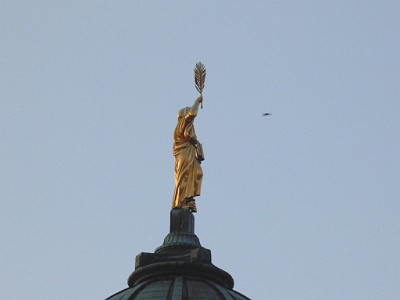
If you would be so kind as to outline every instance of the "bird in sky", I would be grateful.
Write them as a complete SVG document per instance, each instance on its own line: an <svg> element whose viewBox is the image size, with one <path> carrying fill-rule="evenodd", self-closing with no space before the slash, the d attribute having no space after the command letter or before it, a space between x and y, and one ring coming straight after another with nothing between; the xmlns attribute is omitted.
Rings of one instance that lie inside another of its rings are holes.
<svg viewBox="0 0 400 300"><path fill-rule="evenodd" d="M270 113L263 113L262 116L272 115Z"/></svg>

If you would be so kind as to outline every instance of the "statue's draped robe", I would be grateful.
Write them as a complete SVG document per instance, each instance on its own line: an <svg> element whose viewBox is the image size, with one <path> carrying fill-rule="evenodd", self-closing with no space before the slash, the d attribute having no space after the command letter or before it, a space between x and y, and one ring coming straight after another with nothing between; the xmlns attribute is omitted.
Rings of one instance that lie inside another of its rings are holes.
<svg viewBox="0 0 400 300"><path fill-rule="evenodd" d="M175 166L174 170L175 180L175 188L172 203L172 208L181 207L179 208L186 207L186 198L188 198L200 195L203 173L199 162L196 157L195 146L190 141L190 139L197 140L194 127L194 118L196 117L198 110L198 104L196 103L191 107L182 108L178 113L178 120L174 135L173 154L175 158Z"/></svg>

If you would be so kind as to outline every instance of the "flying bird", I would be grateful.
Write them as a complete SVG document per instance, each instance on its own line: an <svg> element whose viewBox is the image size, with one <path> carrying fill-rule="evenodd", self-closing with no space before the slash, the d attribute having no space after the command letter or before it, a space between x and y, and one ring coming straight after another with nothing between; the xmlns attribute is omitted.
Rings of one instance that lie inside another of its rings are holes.
<svg viewBox="0 0 400 300"><path fill-rule="evenodd" d="M263 113L262 116L272 115L270 113Z"/></svg>

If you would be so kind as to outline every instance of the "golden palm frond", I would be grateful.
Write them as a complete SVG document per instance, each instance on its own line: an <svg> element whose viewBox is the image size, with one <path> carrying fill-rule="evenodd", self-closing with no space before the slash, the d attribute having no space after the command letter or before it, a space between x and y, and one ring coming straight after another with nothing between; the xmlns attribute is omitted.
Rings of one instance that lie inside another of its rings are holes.
<svg viewBox="0 0 400 300"><path fill-rule="evenodd" d="M198 92L199 92L201 95L204 88L205 83L206 71L204 64L203 64L200 62L199 62L195 65L194 72L195 86Z"/></svg>

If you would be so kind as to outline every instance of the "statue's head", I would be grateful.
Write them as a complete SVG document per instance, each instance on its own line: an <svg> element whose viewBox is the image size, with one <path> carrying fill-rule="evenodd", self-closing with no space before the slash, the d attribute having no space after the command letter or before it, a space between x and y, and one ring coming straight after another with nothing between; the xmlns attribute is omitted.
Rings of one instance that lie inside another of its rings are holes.
<svg viewBox="0 0 400 300"><path fill-rule="evenodd" d="M178 118L182 118L186 116L189 112L191 108L192 107L185 107L178 111Z"/></svg>

